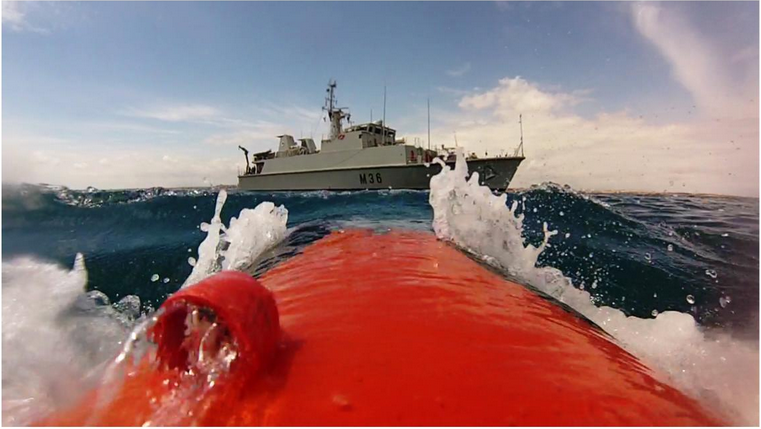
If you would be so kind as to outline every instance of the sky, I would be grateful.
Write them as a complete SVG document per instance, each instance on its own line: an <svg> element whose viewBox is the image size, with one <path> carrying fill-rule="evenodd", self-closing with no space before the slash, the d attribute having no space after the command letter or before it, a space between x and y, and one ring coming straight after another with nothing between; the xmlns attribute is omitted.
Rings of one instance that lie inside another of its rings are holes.
<svg viewBox="0 0 761 429"><path fill-rule="evenodd" d="M322 138L328 132L321 109L328 79L337 79L339 105L349 107L355 124L382 118L384 85L387 93L386 121L400 135L427 145L427 98L431 104L431 143L435 146L457 144L478 155L512 153L520 141L518 118L522 113L526 156L511 186L519 188L550 181L583 190L715 193L759 197L759 2L612 2L281 2L3 2L2 10L2 182L46 183L77 188L114 188L194 186L233 184L246 163L238 144L254 152L276 148L278 134Z"/></svg>

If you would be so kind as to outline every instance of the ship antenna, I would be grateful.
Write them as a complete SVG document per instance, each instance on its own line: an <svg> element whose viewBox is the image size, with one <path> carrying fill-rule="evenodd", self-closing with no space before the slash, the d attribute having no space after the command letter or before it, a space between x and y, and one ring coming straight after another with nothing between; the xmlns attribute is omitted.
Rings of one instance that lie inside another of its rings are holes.
<svg viewBox="0 0 761 429"><path fill-rule="evenodd" d="M335 98L335 89L337 85L336 80L330 80L326 91L328 95L326 98L326 104L322 109L327 111L331 123L330 134L330 139L333 140L338 138L342 131L342 126L341 122L345 116L342 109L349 109L347 108L338 108Z"/></svg>
<svg viewBox="0 0 761 429"><path fill-rule="evenodd" d="M427 144L428 146L428 150L430 150L431 143L430 134L430 98L427 99L428 113L428 140Z"/></svg>
<svg viewBox="0 0 761 429"><path fill-rule="evenodd" d="M519 146L521 154L521 157L526 157L524 156L523 147L524 144L523 139L522 120L522 114L519 115L520 135L520 144Z"/></svg>
<svg viewBox="0 0 761 429"><path fill-rule="evenodd" d="M383 132L382 139L383 145L385 145L386 141L385 142L386 132L386 86L384 83L384 90L383 111L383 117L382 128Z"/></svg>

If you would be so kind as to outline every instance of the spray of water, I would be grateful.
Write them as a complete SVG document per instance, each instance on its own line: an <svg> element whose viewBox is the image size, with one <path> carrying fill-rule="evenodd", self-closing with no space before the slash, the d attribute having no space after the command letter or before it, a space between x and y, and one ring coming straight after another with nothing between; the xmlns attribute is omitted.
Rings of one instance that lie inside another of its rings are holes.
<svg viewBox="0 0 761 429"><path fill-rule="evenodd" d="M560 271L551 267L536 267L537 259L555 232L544 225L544 240L540 246L524 245L522 224L523 216L516 214L517 203L507 208L505 195L495 196L487 187L478 185L478 174L474 173L467 179L467 166L463 154L459 152L454 171L437 160L442 166L442 171L431 179L430 203L434 211L433 228L438 238L449 241L480 257L486 262L506 271L519 281L532 286L568 305L612 335L621 345L667 377L678 387L726 416L730 421L745 425L757 425L759 420L759 363L758 344L739 341L722 332L704 332L690 315L673 311L662 312L651 320L628 316L616 308L595 306L589 293L575 288L570 280Z"/></svg>
<svg viewBox="0 0 761 429"><path fill-rule="evenodd" d="M289 211L283 206L276 206L270 202L263 202L253 209L243 209L237 218L233 217L230 221L229 227L225 227L221 220L221 211L227 199L227 191L221 190L218 196L214 215L210 223L201 223L201 230L207 232L207 236L198 248L198 259L193 264L193 270L184 283L183 287L194 284L221 270L242 270L248 267L263 253L284 239L287 231L286 226Z"/></svg>
<svg viewBox="0 0 761 429"><path fill-rule="evenodd" d="M149 317L139 315L140 301L137 296L127 296L113 306L103 293L95 291L86 293L87 273L82 255L78 255L71 270L29 258L22 258L2 263L3 297L2 303L3 425L23 425L31 423L55 410L72 405L86 393L100 384L100 393L94 406L93 416L97 416L97 410L110 400L124 375L125 364L135 362L153 350L146 332L156 319L156 314ZM198 248L198 260L184 285L194 284L222 269L242 270L248 267L264 252L280 242L286 235L287 210L268 202L262 203L254 209L245 209L225 227L220 217L227 195L224 190L219 193L214 215L210 223L200 226L208 235ZM218 325L201 323L193 319L187 321L188 329L197 333L200 340L195 359L210 376L206 388L212 388L216 376L234 355L231 346L222 347L212 356L203 353L218 335ZM189 403L189 397L163 398L166 413L155 415L154 424L171 424L174 407ZM197 390L182 391L197 398L204 394Z"/></svg>
<svg viewBox="0 0 761 429"><path fill-rule="evenodd" d="M131 317L120 313L110 304L105 296L99 293L85 294L87 278L83 255L78 254L71 270L25 257L2 263L3 296L2 303L3 425L20 425L27 424L53 410L70 404L95 384L102 374L107 361L118 352L121 341L129 331Z"/></svg>
<svg viewBox="0 0 761 429"><path fill-rule="evenodd" d="M218 321L211 309L189 306L185 320L185 338L182 345L187 351L187 368L178 379L165 380L173 386L165 393L151 399L154 410L146 425L168 426L191 425L196 421L191 409L216 388L218 380L226 375L238 355L238 345L229 335L223 322ZM272 202L263 202L254 209L243 209L237 218L232 217L228 228L221 221L221 211L226 201L227 195L223 189L217 197L215 211L210 223L203 223L200 229L208 234L198 248L198 260L190 262L194 269L184 283L183 287L195 284L221 270L243 270L250 267L260 255L280 242L286 236L287 210L282 206L276 207ZM130 377L128 368L140 361L142 357L148 355L151 360L155 360L156 346L150 339L149 330L158 321L158 314L154 314L133 330L119 355L109 366L92 414L93 423L113 398L122 382Z"/></svg>

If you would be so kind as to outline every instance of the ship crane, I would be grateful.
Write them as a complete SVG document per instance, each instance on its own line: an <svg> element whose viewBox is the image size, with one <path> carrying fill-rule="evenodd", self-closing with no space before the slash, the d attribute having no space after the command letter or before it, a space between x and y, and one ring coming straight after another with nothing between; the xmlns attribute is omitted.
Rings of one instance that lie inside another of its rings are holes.
<svg viewBox="0 0 761 429"><path fill-rule="evenodd" d="M251 172L251 170L249 162L249 153L247 149L239 145L239 149L243 151L246 161L246 174L250 174Z"/></svg>

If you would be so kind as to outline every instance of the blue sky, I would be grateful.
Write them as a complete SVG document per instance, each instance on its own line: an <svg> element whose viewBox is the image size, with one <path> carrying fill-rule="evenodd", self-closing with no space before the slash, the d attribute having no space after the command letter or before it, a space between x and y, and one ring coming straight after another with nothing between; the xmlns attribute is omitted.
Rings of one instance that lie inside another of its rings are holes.
<svg viewBox="0 0 761 429"><path fill-rule="evenodd" d="M517 113L526 113L526 134L535 148L519 186L550 180L586 189L629 189L758 194L758 3L542 3L448 2L373 3L153 2L23 3L3 2L2 58L3 180L54 183L77 187L169 186L235 182L236 167L243 163L237 144L256 150L274 147L276 133L320 135L326 129L319 115L328 78L339 81L339 102L351 108L355 122L381 117L384 83L388 89L387 120L401 135L420 136L425 133L425 102L431 97L435 142L451 144L454 131L467 149L479 152L514 148ZM646 150L644 181L641 169L595 170L588 166L620 158L628 147L633 155ZM727 134L726 126L740 148L717 164L711 157L725 149L695 137ZM710 161L712 170L690 173L690 165L660 164L659 158L685 160L677 146L687 153L700 152L704 158L689 159L697 165ZM562 152L589 153L588 164L563 163ZM589 142L582 130L606 131L605 137ZM572 137L564 126L580 134Z"/></svg>

